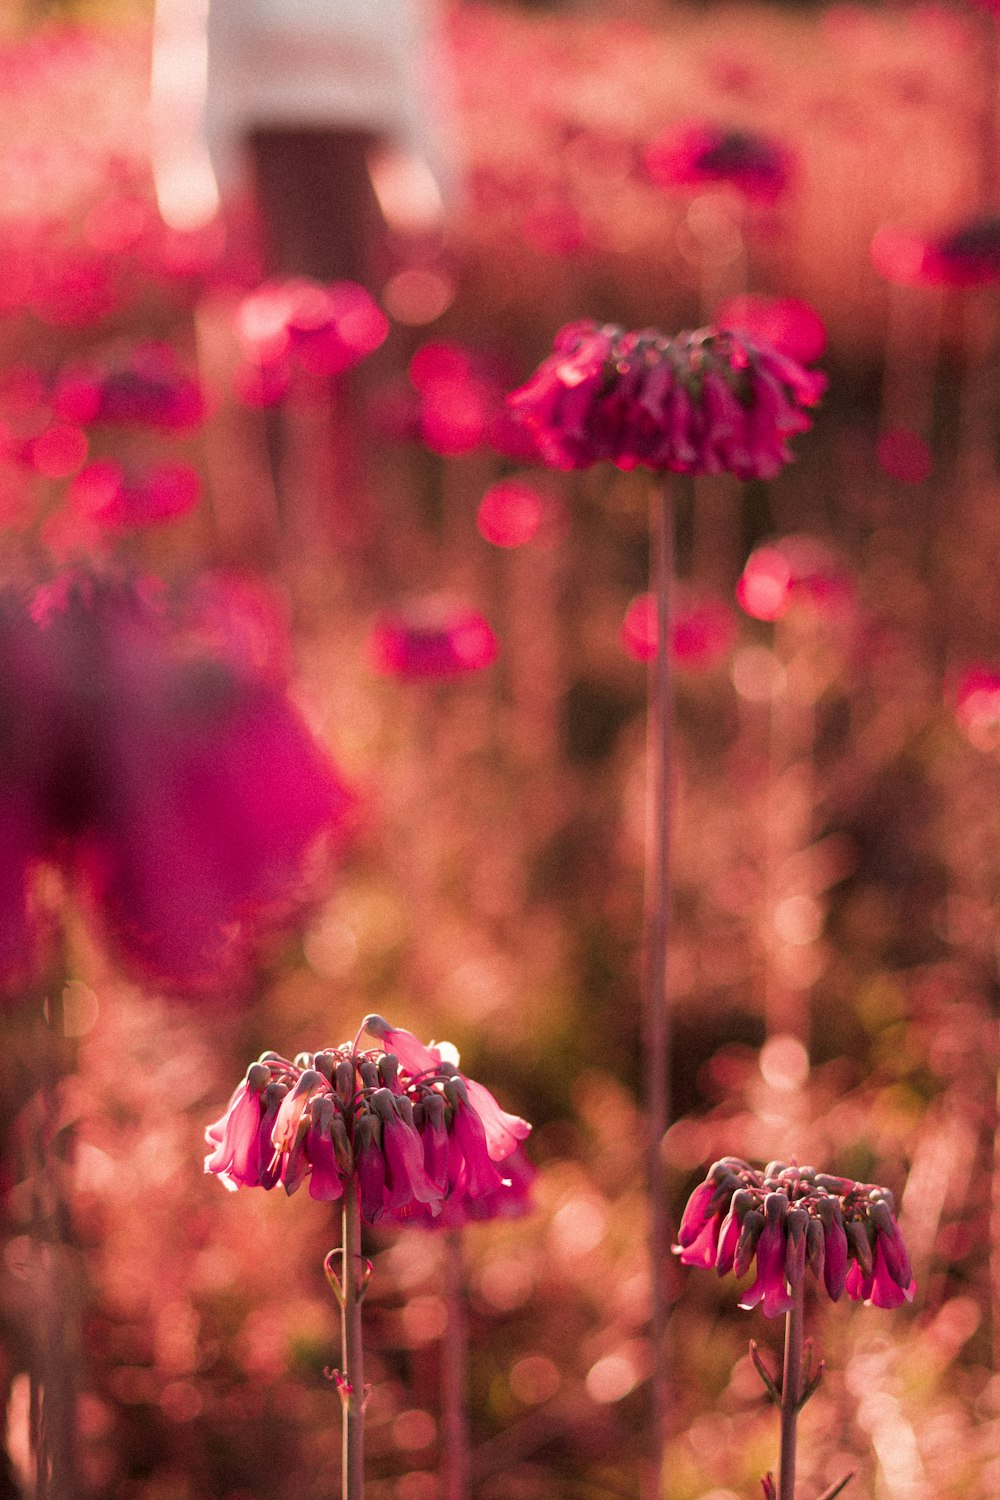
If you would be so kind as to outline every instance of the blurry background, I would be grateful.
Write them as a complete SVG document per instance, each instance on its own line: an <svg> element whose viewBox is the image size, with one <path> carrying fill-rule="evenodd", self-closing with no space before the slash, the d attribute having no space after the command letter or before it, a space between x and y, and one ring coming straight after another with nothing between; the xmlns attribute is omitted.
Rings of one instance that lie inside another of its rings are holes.
<svg viewBox="0 0 1000 1500"><path fill-rule="evenodd" d="M5 7L0 52L0 499L4 571L12 586L82 567L157 574L169 593L214 578L200 621L283 681L353 795L336 865L314 878L300 923L256 946L252 968L198 1000L136 978L56 875L37 898L62 933L51 969L7 998L1 1063L5 1265L0 1322L10 1495L30 1494L30 1369L46 1327L79 1421L75 1494L124 1500L300 1500L336 1492L335 1308L321 1273L339 1227L306 1195L225 1194L201 1174L202 1136L254 1055L345 1041L368 1010L459 1047L466 1068L536 1126L529 1150L540 1169L534 1218L469 1230L470 1394L476 1500L601 1500L635 1495L634 1450L646 1423L646 1306L638 993L643 885L645 692L648 480L640 475L546 473L504 418L502 402L573 316L690 328L749 292L790 349L828 371L831 389L793 464L772 485L678 481L680 587L672 648L678 671L674 1118L662 1151L678 1207L713 1156L796 1157L897 1191L921 1291L912 1310L817 1307L810 1318L830 1373L803 1417L803 1493L860 1468L849 1494L907 1500L988 1500L1000 1490L1000 1201L997 1172L997 888L1000 871L1000 601L997 597L997 235L995 17L970 5L683 7L452 5L441 18L455 93L454 150L466 191L442 229L400 220L382 244L378 292L389 336L351 380L349 453L327 423L330 383L297 373L278 408L241 374L237 310L263 272L251 213L231 229L168 227L158 215L149 164L150 9L109 4ZM736 1309L733 1283L677 1269L668 1500L738 1500L774 1461L775 1425L746 1354L748 1336L775 1347L779 1329ZM441 1250L433 1233L372 1236L375 1275L368 1301L371 1500L437 1500ZM81 369L159 392L147 413L66 404ZM691 125L722 132L722 169L676 164ZM445 672L392 652L392 630L434 636ZM276 502L266 462L279 410L289 483ZM186 378L199 381L202 404L176 422L163 412ZM165 490L141 490L154 465L170 467Z"/></svg>

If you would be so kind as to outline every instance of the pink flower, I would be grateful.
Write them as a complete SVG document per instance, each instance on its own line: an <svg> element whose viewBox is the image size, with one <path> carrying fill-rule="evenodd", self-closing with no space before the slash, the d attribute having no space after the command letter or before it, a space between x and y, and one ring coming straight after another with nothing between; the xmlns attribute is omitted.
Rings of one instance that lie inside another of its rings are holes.
<svg viewBox="0 0 1000 1500"><path fill-rule="evenodd" d="M440 599L427 599L412 604L403 611L382 614L375 622L370 640L370 653L374 669L383 675L409 680L457 678L486 668L495 661L499 649L497 639L487 621L479 612L464 606L452 606Z"/></svg>
<svg viewBox="0 0 1000 1500"><path fill-rule="evenodd" d="M69 486L68 499L71 507L80 519L94 521L109 529L143 528L182 516L198 503L200 492L198 475L191 465L184 463L157 464L131 475L113 459L99 459L83 467Z"/></svg>
<svg viewBox="0 0 1000 1500"><path fill-rule="evenodd" d="M1000 672L984 666L974 666L963 673L954 689L954 714L959 728L973 746L980 751L990 752L1000 745Z"/></svg>
<svg viewBox="0 0 1000 1500"><path fill-rule="evenodd" d="M821 358L826 346L826 329L818 313L807 303L799 299L768 297L756 294L742 294L728 299L715 308L714 317L717 326L746 335L755 340L767 343L802 364L810 364Z"/></svg>
<svg viewBox="0 0 1000 1500"><path fill-rule="evenodd" d="M645 154L646 168L652 180L662 188L699 187L721 183L735 189L751 201L773 204L789 187L794 171L794 159L791 152L781 144L756 132L691 122L668 131L649 144Z"/></svg>
<svg viewBox="0 0 1000 1500"><path fill-rule="evenodd" d="M129 426L146 426L174 432L195 428L204 418L204 400L197 384L184 367L172 346L151 341L123 351L115 351L103 361L94 360L67 367L58 377L53 394L54 410L63 420L80 424L101 423Z"/></svg>
<svg viewBox="0 0 1000 1500"><path fill-rule="evenodd" d="M220 1120L209 1126L205 1134L211 1148L204 1165L229 1187L282 1185L290 1195L307 1179L311 1196L328 1202L341 1196L346 1182L356 1180L364 1219L448 1225L526 1212L533 1171L519 1148L530 1129L525 1121L502 1110L487 1089L461 1074L445 1054L454 1054L448 1044L426 1047L412 1033L392 1027L380 1016L368 1016L363 1025L382 1045L360 1050L357 1041L301 1056L293 1063L270 1051L251 1067Z"/></svg>
<svg viewBox="0 0 1000 1500"><path fill-rule="evenodd" d="M268 405L281 398L288 388L292 370L297 368L311 375L327 377L344 373L377 349L388 335L388 320L365 288L352 282L337 282L325 285L304 277L267 281L242 300L236 315L236 328L242 351L242 364L236 375L237 394L250 405Z"/></svg>
<svg viewBox="0 0 1000 1500"><path fill-rule="evenodd" d="M761 1303L764 1315L768 1317L780 1316L791 1309L794 1300L788 1290L786 1278L786 1257L785 1222L788 1206L788 1198L778 1191L767 1195L764 1200L765 1225L757 1245L756 1256L757 1275L754 1282L743 1294L739 1306L745 1310L750 1310Z"/></svg>
<svg viewBox="0 0 1000 1500"><path fill-rule="evenodd" d="M709 328L668 337L653 329L629 332L617 326L582 322L567 325L556 335L554 350L527 384L507 397L511 409L534 433L543 461L560 468L582 468L606 460L626 470L637 466L695 474L731 472L741 479L773 478L791 458L786 439L810 426L807 408L816 405L826 385L825 376L807 370L772 346L723 329Z"/></svg>
<svg viewBox="0 0 1000 1500"><path fill-rule="evenodd" d="M748 1310L760 1305L765 1316L779 1316L793 1305L792 1291L809 1269L835 1302L846 1288L850 1297L887 1308L912 1299L916 1286L890 1194L884 1188L818 1173L815 1169L770 1162L762 1172L737 1158L727 1157L715 1164L687 1201L675 1249L682 1263L743 1276L756 1259L756 1276L738 1304Z"/></svg>
<svg viewBox="0 0 1000 1500"><path fill-rule="evenodd" d="M34 963L34 936L27 920L29 880L35 863L49 859L65 868L123 964L162 984L203 991L236 981L260 935L302 904L309 866L343 823L351 798L280 688L234 656L206 649L155 594L154 584L79 572L61 575L53 584L0 610L0 639L8 622L10 637L5 684L11 718L35 744L29 757L20 746L20 730L0 748L0 771L9 790L6 828L10 904L0 911L0 954L9 953L0 978L12 984Z"/></svg>
<svg viewBox="0 0 1000 1500"><path fill-rule="evenodd" d="M871 258L875 267L887 280L904 285L939 285L963 288L991 285L1000 280L1000 215L986 214L973 218L944 234L932 239L892 226L885 226L876 233L871 245Z"/></svg>

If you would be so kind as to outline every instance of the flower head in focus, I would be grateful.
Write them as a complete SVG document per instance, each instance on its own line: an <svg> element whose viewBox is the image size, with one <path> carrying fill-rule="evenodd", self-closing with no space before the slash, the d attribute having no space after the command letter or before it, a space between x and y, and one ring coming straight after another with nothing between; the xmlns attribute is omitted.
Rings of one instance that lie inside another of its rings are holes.
<svg viewBox="0 0 1000 1500"><path fill-rule="evenodd" d="M682 1264L744 1275L756 1260L756 1276L738 1304L747 1311L760 1304L765 1316L777 1316L791 1309L793 1289L802 1281L807 1267L835 1302L846 1288L849 1298L888 1309L912 1300L917 1286L896 1217L892 1194L885 1188L817 1172L814 1168L771 1162L761 1171L732 1156L714 1163L704 1181L694 1190L683 1212L676 1249Z"/></svg>
<svg viewBox="0 0 1000 1500"><path fill-rule="evenodd" d="M556 336L554 349L527 384L507 397L512 411L534 432L543 460L556 467L572 470L607 460L626 470L639 466L692 474L731 473L742 479L772 479L792 457L786 440L811 426L807 409L818 404L827 380L767 344L728 330L709 328L667 336L654 329L629 332L618 326L583 321L566 325Z"/></svg>
<svg viewBox="0 0 1000 1500"><path fill-rule="evenodd" d="M369 1014L354 1042L298 1055L293 1062L267 1051L250 1069L234 1093L224 1116L207 1129L206 1171L218 1174L228 1188L282 1185L290 1196L308 1178L311 1197L328 1202L340 1198L349 1179L357 1182L364 1222L397 1221L445 1226L526 1212L532 1171L520 1149L531 1128L526 1121L503 1110L487 1088L458 1071L456 1051L447 1044L425 1046L411 1033ZM359 1041L366 1030L378 1043L363 1049Z"/></svg>
<svg viewBox="0 0 1000 1500"><path fill-rule="evenodd" d="M648 146L645 155L646 170L657 185L665 188L727 185L752 201L772 204L786 191L794 174L794 157L785 146L756 132L697 123L683 125L660 136Z"/></svg>

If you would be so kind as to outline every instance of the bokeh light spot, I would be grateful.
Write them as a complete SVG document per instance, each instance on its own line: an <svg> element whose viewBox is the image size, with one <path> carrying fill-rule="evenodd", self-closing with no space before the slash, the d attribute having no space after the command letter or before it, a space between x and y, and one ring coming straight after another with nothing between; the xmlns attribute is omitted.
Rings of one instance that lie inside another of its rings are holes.
<svg viewBox="0 0 1000 1500"><path fill-rule="evenodd" d="M879 467L892 478L904 483L921 483L929 477L933 468L933 457L928 443L918 433L905 429L892 429L881 434L876 443L876 457Z"/></svg>
<svg viewBox="0 0 1000 1500"><path fill-rule="evenodd" d="M551 1398L559 1388L561 1380L557 1366L546 1356L536 1354L524 1357L512 1367L509 1377L510 1390L516 1399L527 1405L539 1404Z"/></svg>
<svg viewBox="0 0 1000 1500"><path fill-rule="evenodd" d="M803 1043L796 1037L786 1034L778 1034L768 1039L760 1050L759 1063L761 1075L769 1086L781 1092L795 1092L805 1084L810 1068L808 1053Z"/></svg>
<svg viewBox="0 0 1000 1500"><path fill-rule="evenodd" d="M481 534L487 541L504 548L513 548L531 541L541 525L544 507L542 498L526 484L516 481L501 481L488 489L483 496L477 512L477 525Z"/></svg>
<svg viewBox="0 0 1000 1500"><path fill-rule="evenodd" d="M600 1404L612 1404L622 1399L632 1391L640 1379L640 1374L631 1356L625 1353L617 1352L602 1357L588 1371L585 1381L586 1390L591 1399Z"/></svg>

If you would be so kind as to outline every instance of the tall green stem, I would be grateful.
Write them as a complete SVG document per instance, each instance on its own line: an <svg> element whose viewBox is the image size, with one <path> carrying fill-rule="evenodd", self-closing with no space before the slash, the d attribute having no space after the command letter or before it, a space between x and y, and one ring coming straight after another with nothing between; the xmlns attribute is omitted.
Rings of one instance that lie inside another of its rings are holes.
<svg viewBox="0 0 1000 1500"><path fill-rule="evenodd" d="M361 1216L359 1187L352 1177L345 1186L342 1210L341 1342L342 1348L339 1387L343 1414L342 1481L343 1500L364 1500L364 1406L365 1398L361 1306L366 1283L364 1262L361 1255Z"/></svg>
<svg viewBox="0 0 1000 1500"><path fill-rule="evenodd" d="M797 1420L802 1398L802 1366L804 1317L803 1304L804 1282L800 1279L793 1291L794 1305L786 1314L784 1361L780 1411L781 1415L781 1437L778 1500L795 1500L795 1483Z"/></svg>
<svg viewBox="0 0 1000 1500"><path fill-rule="evenodd" d="M661 1148L669 1117L669 1057L670 1035L667 983L667 957L670 921L671 772L673 732L673 700L670 661L670 590L673 568L673 512L670 482L664 475L656 493L652 521L652 581L657 609L657 650L651 664L649 681L648 743L649 811L645 951L645 1074L648 1133L649 1248L651 1265L652 1401L652 1438L656 1496L660 1494L659 1474L665 1440L669 1385L665 1345L667 1321L666 1269L669 1256L667 1202Z"/></svg>

